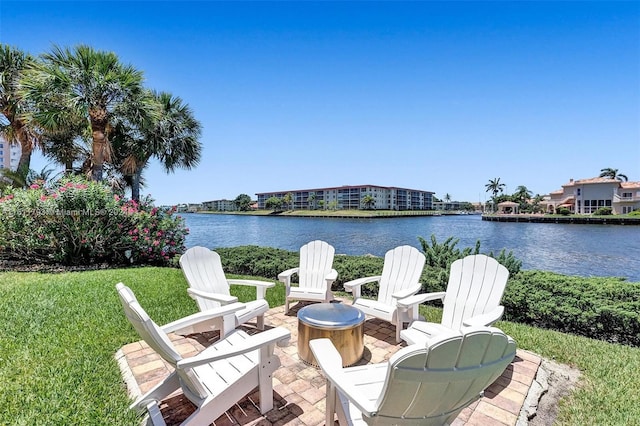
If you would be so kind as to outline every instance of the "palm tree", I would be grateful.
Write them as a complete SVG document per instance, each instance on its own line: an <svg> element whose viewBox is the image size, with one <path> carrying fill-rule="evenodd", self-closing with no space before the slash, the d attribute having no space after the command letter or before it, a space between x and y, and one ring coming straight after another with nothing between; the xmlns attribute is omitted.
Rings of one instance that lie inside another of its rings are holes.
<svg viewBox="0 0 640 426"><path fill-rule="evenodd" d="M52 132L57 132L69 125L69 117L83 117L91 132L91 178L96 181L103 181L104 163L110 161L112 151L108 131L123 105L135 112L136 116L143 117L149 114L150 106L141 95L143 79L142 73L129 65L123 65L115 53L95 50L91 46L79 45L72 49L55 46L50 53L42 54L42 60L26 72L21 83L21 93L39 108L31 113L31 118L46 130Z"/></svg>
<svg viewBox="0 0 640 426"><path fill-rule="evenodd" d="M525 202L532 197L532 191L529 190L526 186L522 185L521 185L516 188L516 192L512 195L514 201L518 201L521 204L527 203Z"/></svg>
<svg viewBox="0 0 640 426"><path fill-rule="evenodd" d="M367 194L365 195L364 195L361 201L363 205L366 209L371 209L371 208L375 203L375 199L372 195L368 194Z"/></svg>
<svg viewBox="0 0 640 426"><path fill-rule="evenodd" d="M19 86L26 69L32 65L34 60L30 55L16 48L0 43L0 112L6 120L0 120L0 134L8 143L18 143L21 147L21 154L17 169L26 176L29 170L32 151L39 143L38 133L34 127L24 119L23 114L29 107L28 101L19 92Z"/></svg>
<svg viewBox="0 0 640 426"><path fill-rule="evenodd" d="M317 198L316 194L313 192L311 192L308 197L308 201L309 205L310 208L315 210L315 202Z"/></svg>
<svg viewBox="0 0 640 426"><path fill-rule="evenodd" d="M283 203L288 206L290 210L293 210L293 205L292 207L293 199L293 195L290 191L289 193L285 194L282 198Z"/></svg>
<svg viewBox="0 0 640 426"><path fill-rule="evenodd" d="M504 189L505 185L504 183L500 183L500 178L496 178L494 179L490 179L488 184L485 184L486 192L491 192L492 194L493 205L493 209L495 212L496 202L496 198L499 192L500 194Z"/></svg>
<svg viewBox="0 0 640 426"><path fill-rule="evenodd" d="M197 165L201 156L202 146L199 140L201 133L201 124L196 120L192 111L181 99L165 92L151 92L147 95L158 105L158 114L144 118L138 124L132 122L136 119L119 121L114 128L114 150L119 158L119 169L131 185L132 199L139 200L140 194L140 180L142 172L152 157L156 157L168 173L172 172L179 168L191 169Z"/></svg>
<svg viewBox="0 0 640 426"><path fill-rule="evenodd" d="M451 200L451 195L448 193L446 193L444 197L444 199L446 202L450 202Z"/></svg>
<svg viewBox="0 0 640 426"><path fill-rule="evenodd" d="M600 173L599 177L604 177L621 181L628 181L628 177L624 174L618 173L618 169L608 168L603 168L605 169L601 169L601 173Z"/></svg>

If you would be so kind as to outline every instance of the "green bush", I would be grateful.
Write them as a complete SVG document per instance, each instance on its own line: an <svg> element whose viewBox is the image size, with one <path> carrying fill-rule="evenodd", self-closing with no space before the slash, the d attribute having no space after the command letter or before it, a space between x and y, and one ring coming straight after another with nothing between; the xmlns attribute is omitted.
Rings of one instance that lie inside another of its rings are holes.
<svg viewBox="0 0 640 426"><path fill-rule="evenodd" d="M607 215L612 215L612 208L610 207L599 207L594 213L594 215L600 216Z"/></svg>
<svg viewBox="0 0 640 426"><path fill-rule="evenodd" d="M91 265L96 263L119 264L127 263L164 265L174 256L184 251L184 239L187 232L182 219L169 212L155 208L149 198L139 203L122 199L103 184L73 178L61 180L52 187L46 187L42 182L31 185L28 189L11 189L0 200L0 257L30 263L58 263L66 265Z"/></svg>
<svg viewBox="0 0 640 426"><path fill-rule="evenodd" d="M451 265L454 261L465 257L469 255L479 254L481 244L478 239L473 248L468 247L462 250L455 247L460 240L450 237L442 243L437 242L435 235L431 235L430 243L421 237L418 237L426 258L426 263L425 270L422 276L423 291L428 292L436 292L445 290L449 279L449 273ZM496 257L493 252L487 253L488 256L493 257L497 260L509 270L510 276L515 276L520 270L522 262L515 257L512 252L507 253L504 248Z"/></svg>
<svg viewBox="0 0 640 426"><path fill-rule="evenodd" d="M629 212L629 216L635 217L636 216L640 216L640 209L637 209L635 210L630 213Z"/></svg>
<svg viewBox="0 0 640 426"><path fill-rule="evenodd" d="M564 207L560 208L557 208L556 213L561 215L566 216L571 214L571 212L568 208Z"/></svg>
<svg viewBox="0 0 640 426"><path fill-rule="evenodd" d="M573 277L548 272L532 271L525 271L510 280L502 300L505 310L504 319L550 329L617 343L640 346L640 283L631 283L619 278Z"/></svg>

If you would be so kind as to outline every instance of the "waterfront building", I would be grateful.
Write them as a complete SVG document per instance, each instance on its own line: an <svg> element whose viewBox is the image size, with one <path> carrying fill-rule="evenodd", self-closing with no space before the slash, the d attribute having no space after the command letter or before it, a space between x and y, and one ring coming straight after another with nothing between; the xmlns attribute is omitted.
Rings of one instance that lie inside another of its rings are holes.
<svg viewBox="0 0 640 426"><path fill-rule="evenodd" d="M437 211L459 211L464 210L471 203L459 201L435 201L431 204L433 204L433 209Z"/></svg>
<svg viewBox="0 0 640 426"><path fill-rule="evenodd" d="M335 209L344 210L352 210L369 208L379 210L433 210L433 196L434 192L404 188L372 185L360 185L358 186L348 186L293 190L256 193L259 209L265 209L266 200L272 197L283 199L290 193L292 197L290 205L283 205L284 208L296 210ZM373 202L368 206L363 205L363 200L368 195Z"/></svg>
<svg viewBox="0 0 640 426"><path fill-rule="evenodd" d="M4 138L0 137L0 169L9 169L14 171L17 170L21 154L21 148L19 144L7 142Z"/></svg>
<svg viewBox="0 0 640 426"><path fill-rule="evenodd" d="M202 202L202 206L203 210L210 211L237 211L238 209L236 204L234 200L220 199L222 200L215 200Z"/></svg>
<svg viewBox="0 0 640 426"><path fill-rule="evenodd" d="M564 207L577 214L592 214L601 207L610 207L613 214L626 214L640 208L640 182L625 182L610 178L596 177L587 179L569 180L561 189L550 193L545 201L548 213L553 213L558 208Z"/></svg>

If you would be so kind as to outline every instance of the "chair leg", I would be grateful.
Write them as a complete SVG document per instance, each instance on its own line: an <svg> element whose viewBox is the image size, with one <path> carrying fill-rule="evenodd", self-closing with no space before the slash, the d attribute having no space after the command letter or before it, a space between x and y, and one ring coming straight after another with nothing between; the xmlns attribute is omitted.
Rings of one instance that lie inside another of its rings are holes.
<svg viewBox="0 0 640 426"><path fill-rule="evenodd" d="M256 317L256 327L260 330L264 330L265 325L264 320L264 315L260 315Z"/></svg>
<svg viewBox="0 0 640 426"><path fill-rule="evenodd" d="M288 314L289 310L289 300L287 297L285 300L285 308L284 313L287 314Z"/></svg>
<svg viewBox="0 0 640 426"><path fill-rule="evenodd" d="M259 349L261 362L260 369L258 370L259 394L260 402L259 400L260 411L262 415L273 409L273 387L272 370L268 364L269 360L271 360L270 354L270 350L268 346L263 346Z"/></svg>
<svg viewBox="0 0 640 426"><path fill-rule="evenodd" d="M336 391L335 387L331 381L327 380L326 383L326 405L325 410L326 414L325 425L328 426L334 426L334 415L336 412Z"/></svg>

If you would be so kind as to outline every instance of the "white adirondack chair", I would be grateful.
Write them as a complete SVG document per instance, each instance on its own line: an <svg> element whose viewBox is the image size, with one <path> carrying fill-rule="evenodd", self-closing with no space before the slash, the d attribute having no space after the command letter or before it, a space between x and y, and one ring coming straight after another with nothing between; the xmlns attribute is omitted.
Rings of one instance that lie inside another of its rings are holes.
<svg viewBox="0 0 640 426"><path fill-rule="evenodd" d="M256 287L256 300L243 303L244 307L232 316L226 318L220 330L222 338L231 330L255 318L257 329L264 330L264 314L270 309L265 297L266 289L276 286L274 282L270 282L254 280L227 279L224 272L219 254L207 248L197 246L189 249L181 256L179 262L184 275L190 287L187 291L190 296L195 299L201 311L217 308L226 304L238 302L237 298L230 295L230 284ZM200 329L190 331L204 331Z"/></svg>
<svg viewBox="0 0 640 426"><path fill-rule="evenodd" d="M279 359L274 353L275 345L288 341L290 333L286 328L278 327L250 336L241 330L235 330L224 339L217 342L197 355L189 358L182 358L166 334L180 328L193 321L201 321L203 316L224 315L241 308L240 304L231 304L214 310L202 312L160 327L151 319L140 305L132 291L122 283L118 283L116 287L124 309L126 317L144 341L175 369L169 376L134 402L129 408L148 412L151 424L165 425L159 406L160 401L181 388L184 394L198 409L184 421L182 425L209 425L221 415L254 389L259 386L261 414L273 409L272 373L281 365Z"/></svg>
<svg viewBox="0 0 640 426"><path fill-rule="evenodd" d="M450 332L435 337L426 344L416 344L401 349L386 362L361 366L342 368L340 356L330 339L318 339L310 341L310 346L327 381L326 424L333 425L335 412L341 425L449 425L464 408L482 396L484 390L499 377L515 356L516 344L511 338L496 328L477 327L467 329L463 332Z"/></svg>
<svg viewBox="0 0 640 426"><path fill-rule="evenodd" d="M344 283L345 291L353 293L353 305L366 314L396 324L396 341L400 343L400 332L405 324L421 318L418 313L418 303L413 304L403 303L408 297L416 294L421 288L420 278L426 261L424 254L413 246L403 245L390 250L385 254L382 275L361 278ZM361 285L377 281L379 285L377 300L362 298L361 293Z"/></svg>
<svg viewBox="0 0 640 426"><path fill-rule="evenodd" d="M500 319L504 311L504 307L499 304L504 293L509 275L509 270L493 258L480 254L476 254L454 261L451 267L449 280L446 291L413 296L408 302L413 303L422 303L429 300L443 299L443 312L442 319L440 324L421 321L415 321L405 330L401 331L401 338L409 344L421 343L435 335L451 330L457 330L466 326L487 326L491 325Z"/></svg>
<svg viewBox="0 0 640 426"><path fill-rule="evenodd" d="M335 251L334 247L324 241L316 240L303 245L300 249L300 259L299 266L282 272L278 275L278 279L286 286L285 314L289 312L290 300L299 300L323 302L329 302L334 299L331 289L333 282L337 279L338 275L337 271L333 268L333 262ZM298 274L298 286L292 285L291 279L293 274Z"/></svg>

